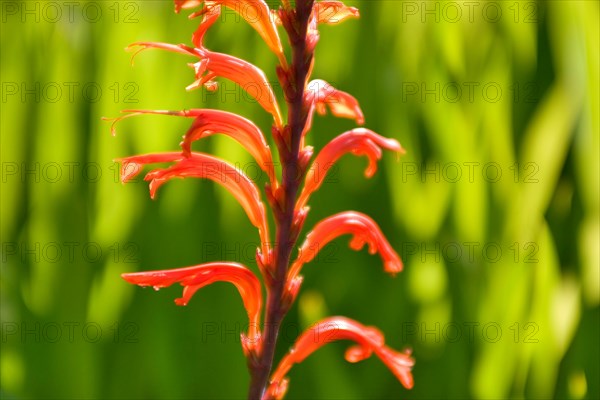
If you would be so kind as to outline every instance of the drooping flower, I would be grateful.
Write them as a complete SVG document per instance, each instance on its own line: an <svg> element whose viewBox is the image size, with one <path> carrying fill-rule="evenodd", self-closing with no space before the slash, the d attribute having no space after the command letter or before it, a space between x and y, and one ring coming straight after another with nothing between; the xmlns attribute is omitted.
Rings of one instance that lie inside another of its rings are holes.
<svg viewBox="0 0 600 400"><path fill-rule="evenodd" d="M178 111L162 110L137 110L133 109L121 111L128 114L115 119L112 127L113 133L115 124L123 119L137 115L148 114L164 115L194 118L192 125L184 136L181 143L183 154L189 157L191 153L191 144L195 141L216 134L225 134L240 143L254 158L260 167L268 176L273 187L277 188L278 184L275 174L273 161L270 149L261 130L251 121L239 115L221 110L207 109L195 109Z"/></svg>
<svg viewBox="0 0 600 400"><path fill-rule="evenodd" d="M313 104L318 114L326 115L326 107L328 107L333 115L338 117L345 118L354 119L358 125L364 124L364 116L357 100L352 95L337 89L327 82L321 79L317 79L310 82L305 93L305 97L308 104Z"/></svg>
<svg viewBox="0 0 600 400"><path fill-rule="evenodd" d="M363 125L365 121L363 113L357 100L352 95L337 89L324 80L317 79L308 83L304 96L305 102L309 108L307 122L303 131L303 138L311 129L315 110L320 115L325 115L328 106L333 115L342 118L354 119L358 125Z"/></svg>
<svg viewBox="0 0 600 400"><path fill-rule="evenodd" d="M353 211L346 211L329 217L316 224L312 231L308 233L304 242L300 248L298 257L291 267L288 273L288 284L293 286L303 265L314 259L321 249L325 247L328 243L340 236L347 234L353 235L349 245L351 249L359 251L366 243L370 254L379 253L384 263L384 270L393 276L402 270L403 264L400 258L385 237L376 223L368 215Z"/></svg>
<svg viewBox="0 0 600 400"><path fill-rule="evenodd" d="M130 180L140 172L143 165L152 163L175 162L172 166L164 169L156 169L151 171L146 175L145 180L150 181L150 196L154 199L158 188L171 179L191 177L210 179L224 186L238 201L244 209L253 225L258 228L262 246L262 257L270 257L268 224L264 206L260 198L259 192L256 186L247 176L230 164L219 158L202 153L191 153L188 157L178 152L171 152L127 157L122 159L121 176L122 183ZM268 258L264 258L264 264L269 265Z"/></svg>
<svg viewBox="0 0 600 400"><path fill-rule="evenodd" d="M411 370L414 365L414 361L410 356L410 349L403 352L397 352L386 346L383 334L377 329L373 327L367 327L349 318L336 316L324 319L303 333L289 352L281 361L271 378L266 399L283 399L288 383L286 376L294 364L300 363L315 351L327 343L340 340L350 340L358 343L346 350L345 359L349 362L355 363L370 357L374 352L408 390L414 386Z"/></svg>
<svg viewBox="0 0 600 400"><path fill-rule="evenodd" d="M194 17L198 15L203 15L203 18L199 26L192 36L192 43L198 48L204 48L204 37L209 28L217 21L221 14L221 8L218 4L214 6L209 8L205 6L201 12L192 14L190 18Z"/></svg>
<svg viewBox="0 0 600 400"><path fill-rule="evenodd" d="M166 287L178 282L184 287L182 297L175 300L176 305L186 306L196 291L203 287L219 281L229 282L236 286L242 298L249 320L247 341L258 343L260 336L260 321L262 306L262 295L260 282L253 272L241 264L232 262L213 262L190 267L166 270L122 274L123 279L130 283L144 287L151 286L156 290Z"/></svg>
<svg viewBox="0 0 600 400"><path fill-rule="evenodd" d="M275 22L271 16L271 11L264 0L205 0L203 9L192 14L190 18L207 13L220 14L220 10L215 12L214 9L223 6L230 8L237 13L251 26L256 30L268 46L276 55L282 66L287 67L285 56L276 26ZM177 12L183 8L189 9L200 6L201 2L192 1L188 2L180 2L176 7Z"/></svg>
<svg viewBox="0 0 600 400"><path fill-rule="evenodd" d="M347 153L351 153L355 155L366 155L370 161L364 175L368 178L372 177L377 170L377 162L382 156L382 148L390 150L399 154L405 152L397 140L383 137L368 129L362 128L357 128L346 132L338 136L328 143L318 154L312 166L307 172L305 180L305 184L299 197L296 208L298 210L305 206L311 194L320 187L326 175L328 169L342 156Z"/></svg>
<svg viewBox="0 0 600 400"><path fill-rule="evenodd" d="M177 45L155 42L139 42L129 45L129 49L136 47L140 48L133 56L146 49L155 48L197 57L201 60L190 65L195 69L196 81L187 87L189 91L204 85L210 90L216 89L214 78L221 77L228 79L236 83L251 96L268 112L272 114L278 128L284 126L280 110L274 92L263 71L247 61L226 54L214 52L199 48L194 48L181 44Z"/></svg>
<svg viewBox="0 0 600 400"><path fill-rule="evenodd" d="M232 9L244 18L260 35L266 43L269 48L276 54L282 66L286 67L287 65L281 42L277 30L274 20L271 17L270 9L264 0L207 0L205 3L206 7L211 7L214 5L222 5Z"/></svg>

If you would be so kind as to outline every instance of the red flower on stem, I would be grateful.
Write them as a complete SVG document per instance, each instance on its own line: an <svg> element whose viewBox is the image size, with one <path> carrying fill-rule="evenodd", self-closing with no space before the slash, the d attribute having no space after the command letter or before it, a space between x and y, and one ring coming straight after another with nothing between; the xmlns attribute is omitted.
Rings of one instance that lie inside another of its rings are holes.
<svg viewBox="0 0 600 400"><path fill-rule="evenodd" d="M324 180L327 170L342 156L348 153L367 156L369 160L369 164L365 172L365 176L369 178L373 176L377 170L377 161L381 158L382 154L381 148L385 148L400 154L405 152L397 140L385 138L377 134L370 130L362 128L357 128L339 135L326 145L317 156L311 168L306 175L304 187L299 197L297 204L296 209L301 209L306 205L310 195L320 187Z"/></svg>
<svg viewBox="0 0 600 400"><path fill-rule="evenodd" d="M176 11L201 7L189 17L203 17L192 37L194 47L153 42L140 42L129 46L141 50L157 48L194 57L199 60L192 64L196 79L187 90L204 86L208 90L217 90L216 78L229 79L251 94L264 109L273 116L272 137L279 154L275 156L261 130L246 118L222 110L198 109L178 111L156 110L127 110L116 122L134 115L153 114L193 118L192 124L183 137L180 151L134 156L121 159L121 181L126 182L138 175L146 164L169 163L168 167L151 170L144 178L150 182L150 194L153 199L159 187L171 179L193 177L213 180L226 188L238 201L259 233L261 243L256 259L266 291L266 302L262 296L261 280L245 266L232 262L214 262L186 268L124 274L122 278L131 283L158 289L178 282L184 287L182 297L176 300L177 305L186 305L197 290L216 281L227 281L235 285L241 296L249 318L249 331L242 335L242 348L247 359L251 379L248 397L252 399L281 399L287 389L289 369L326 343L343 339L357 342L346 353L347 361L356 362L376 354L391 370L406 388L414 386L411 371L414 362L409 351L397 352L386 346L380 331L344 317L332 317L319 322L299 337L291 351L281 361L277 370L272 371L279 327L296 298L302 282L300 272L303 265L311 261L322 247L341 235L351 234L350 248L358 251L366 244L371 255L378 251L383 261L385 272L393 275L403 269L402 262L375 222L363 213L348 211L325 218L308 233L295 261L291 261L291 254L309 212L308 200L321 185L329 167L345 154L364 155L370 160L364 175L371 177L376 171L384 148L400 154L405 151L396 140L385 138L368 129L357 128L337 136L319 152L312 163L313 147L303 145L305 137L311 129L314 112L325 115L327 108L337 117L353 119L358 125L364 124L364 116L357 99L322 80L310 80L314 64L314 50L319 40L319 24L334 24L359 16L358 10L339 1L296 0L293 8L288 0L282 0L282 8L270 10L264 0L175 0ZM276 56L279 63L275 68L287 105L287 119L283 118L272 86L263 71L248 62L232 56L208 50L204 45L204 37L221 16L221 6L235 10L256 30ZM268 218L259 187L245 175L223 159L192 151L193 142L215 134L227 135L246 148L269 178L264 194L268 201L275 225L275 241L271 243ZM291 63L287 60L276 26L281 24L287 33L291 50ZM274 159L281 161L281 181L276 175Z"/></svg>
<svg viewBox="0 0 600 400"><path fill-rule="evenodd" d="M348 362L355 363L370 357L374 353L379 357L406 388L411 389L414 384L411 370L415 361L410 357L411 351L397 352L386 346L383 334L377 329L373 327L367 327L353 320L343 317L329 317L319 322L302 334L288 353L281 361L271 378L269 388L264 399L281 399L285 394L289 382L286 376L294 364L300 363L314 352L327 343L340 340L350 340L357 343L346 351L345 357Z"/></svg>

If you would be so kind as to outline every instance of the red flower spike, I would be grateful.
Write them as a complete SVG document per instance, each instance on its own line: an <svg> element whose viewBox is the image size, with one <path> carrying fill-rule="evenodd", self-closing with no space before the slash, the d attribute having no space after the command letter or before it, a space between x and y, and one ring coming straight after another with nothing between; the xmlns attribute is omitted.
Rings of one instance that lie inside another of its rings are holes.
<svg viewBox="0 0 600 400"><path fill-rule="evenodd" d="M349 18L359 18L359 12L358 8L346 6L342 1L320 1L314 3L314 12L316 13L318 22L328 24L338 24Z"/></svg>
<svg viewBox="0 0 600 400"><path fill-rule="evenodd" d="M263 256L269 258L269 237L268 224L263 203L261 202L259 192L255 184L245 175L230 164L221 159L202 153L192 153L186 158L183 154L173 152L129 157L121 159L122 163L122 180L126 181L139 173L142 165L151 163L166 162L177 162L169 168L153 170L146 175L145 180L150 181L150 195L154 200L158 188L172 178L179 178L192 177L209 179L221 184L235 197L244 209L253 225L258 228Z"/></svg>
<svg viewBox="0 0 600 400"><path fill-rule="evenodd" d="M262 295L260 281L250 270L241 264L230 262L214 262L186 268L122 274L123 279L130 283L144 287L151 286L156 290L166 287L178 282L184 287L183 296L175 300L176 305L185 306L198 289L219 281L226 281L235 285L241 296L249 318L248 340L257 341L260 336L259 326L262 307Z"/></svg>
<svg viewBox="0 0 600 400"><path fill-rule="evenodd" d="M366 155L370 161L364 175L368 178L372 177L377 170L377 160L381 159L382 153L381 148L385 148L400 154L405 152L398 141L394 139L385 138L368 129L362 128L357 128L344 133L335 138L326 145L317 156L312 166L306 174L305 183L297 203L296 210L305 206L311 194L319 188L323 181L329 168L342 156L347 153L351 153L355 155Z"/></svg>
<svg viewBox="0 0 600 400"><path fill-rule="evenodd" d="M123 110L122 112L127 114L114 120L112 129L114 135L114 125L121 120L133 116L145 114L151 114L186 117L195 119L192 125L184 136L181 144L184 155L189 156L191 152L191 144L195 141L219 133L227 135L242 145L254 158L260 167L268 176L272 185L277 188L278 184L274 169L274 165L270 149L260 129L251 121L239 115L225 111L209 109L193 109L180 111L156 110Z"/></svg>
<svg viewBox="0 0 600 400"><path fill-rule="evenodd" d="M349 245L352 250L360 251L366 243L370 254L379 253L384 263L384 271L392 276L403 270L403 262L387 240L377 224L368 215L353 211L347 211L329 217L319 222L308 234L303 244L300 248L298 257L291 267L288 274L288 282L292 282L298 275L303 265L313 260L321 249L325 247L328 243L340 236L347 234L354 235Z"/></svg>
<svg viewBox="0 0 600 400"><path fill-rule="evenodd" d="M270 10L265 0L175 0L175 10L198 8L189 17L203 18L192 36L193 46L146 42L132 44L139 49L132 58L144 49L155 48L195 57L189 65L194 69L196 80L186 88L190 90L203 86L208 91L218 90L217 78L229 79L247 91L274 119L271 129L282 167L283 183L278 182L270 149L260 129L252 122L240 116L223 111L198 109L175 111L130 110L128 114L114 120L112 130L117 122L132 115L157 114L194 118L193 122L183 138L181 152L141 155L122 159L121 178L124 183L138 175L144 165L152 163L169 163L168 167L151 170L144 178L150 182L150 194L153 199L159 187L172 178L196 177L210 179L224 186L239 202L251 221L259 230L261 245L256 251L256 261L271 301L265 311L264 332L261 332L262 293L258 278L244 266L236 263L216 262L180 269L124 274L123 279L141 286L153 286L156 290L180 281L184 294L174 302L185 306L199 288L218 281L233 283L241 294L249 320L249 330L241 335L241 344L251 376L248 399L282 399L290 382L286 376L294 364L301 362L326 343L338 340L351 340L356 343L347 349L344 356L348 362L357 362L376 354L407 389L413 387L412 368L414 364L409 351L398 352L386 346L382 332L344 317L332 317L323 320L302 334L277 368L272 368L280 324L296 298L303 282L300 272L304 264L313 260L320 249L339 236L351 234L350 247L357 251L368 245L369 254L380 253L386 272L393 275L403 269L402 262L375 222L366 215L355 212L343 212L320 221L307 236L294 262L283 265L274 261L287 261L307 218L309 198L321 185L329 167L347 153L366 156L369 162L364 174L371 178L384 149L404 153L398 141L385 138L367 129L355 129L344 133L327 144L313 160L313 148L305 145L305 136L310 130L315 112L324 115L328 110L335 116L355 120L358 125L364 124L364 116L356 98L335 88L322 80L311 81L315 58L314 51L319 39L319 24L337 24L347 19L359 17L359 11L337 0L295 2L293 6L286 0L275 10ZM204 45L206 34L221 16L222 7L233 9L255 29L280 60L275 68L288 110L289 121L284 121L275 94L263 71L248 62L225 54L209 51ZM244 146L270 178L264 190L277 228L278 243L270 243L268 220L257 186L231 164L206 154L192 152L192 142L218 133L225 134ZM292 64L288 66L276 25L283 24L293 56ZM303 176L304 184L300 191L298 178ZM287 195L297 193L297 200ZM290 207L289 200L297 202Z"/></svg>
<svg viewBox="0 0 600 400"><path fill-rule="evenodd" d="M269 399L282 399L287 385L286 376L293 365L301 362L318 349L328 343L339 340L350 340L356 342L357 346L353 346L346 352L345 359L350 362L356 362L369 357L374 353L381 359L407 389L411 389L414 384L411 370L415 362L410 356L410 352L397 352L385 346L384 336L377 328L367 327L353 320L343 317L330 317L321 321L303 333L297 340L294 346L282 360L272 376L270 385L265 397Z"/></svg>
<svg viewBox="0 0 600 400"><path fill-rule="evenodd" d="M283 122L280 110L272 88L263 71L247 61L222 53L212 52L205 49L193 48L182 44L176 45L154 42L137 42L127 48L142 47L134 55L134 57L142 51L153 48L194 56L201 60L190 65L194 68L197 80L185 89L192 90L205 84L209 90L215 90L214 78L219 76L230 80L236 83L258 101L265 110L273 115L277 127L283 127Z"/></svg>

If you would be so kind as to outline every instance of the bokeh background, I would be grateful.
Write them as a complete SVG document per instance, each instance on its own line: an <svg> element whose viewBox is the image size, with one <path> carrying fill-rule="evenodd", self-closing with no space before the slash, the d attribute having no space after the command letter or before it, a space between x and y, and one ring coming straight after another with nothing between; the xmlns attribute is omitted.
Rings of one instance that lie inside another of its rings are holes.
<svg viewBox="0 0 600 400"><path fill-rule="evenodd" d="M373 216L406 263L405 271L393 279L383 273L379 257L350 250L345 237L326 247L317 260L305 267L305 284L296 306L286 319L277 358L282 357L300 331L326 315L345 315L381 329L392 348L412 347L416 360L414 389L406 392L376 357L352 366L342 359L347 342L328 345L292 370L288 398L351 399L410 399L599 398L599 98L599 7L597 1L370 1L356 2L362 18L322 28L314 75L359 98L369 129L399 139L408 152L399 162L386 153L374 178L367 181L362 175L366 160L345 156L313 199L306 228L334 212L355 209ZM132 68L125 45L142 39L186 44L198 21L174 14L172 1L2 1L1 78L2 223L0 396L4 398L101 399L139 399L244 398L249 380L238 337L247 322L238 294L229 284L215 284L199 292L187 308L173 305L181 289L145 290L126 284L119 276L122 272L181 267L216 260L238 260L256 269L253 252L259 238L236 201L220 186L200 180L178 181L165 186L153 202L143 181L124 186L118 183L115 158L153 151L175 150L190 120L153 116L124 121L113 138L103 117L115 117L125 108L177 109L207 107L227 109L253 119L269 137L270 118L250 97L227 81L216 94L183 90L194 78L183 56L156 51L140 55ZM209 48L256 62L273 82L275 58L251 27L230 11L206 38ZM252 159L238 144L221 136L196 143L197 147L247 167ZM309 142L318 149L337 134L354 127L353 121L317 116Z"/></svg>

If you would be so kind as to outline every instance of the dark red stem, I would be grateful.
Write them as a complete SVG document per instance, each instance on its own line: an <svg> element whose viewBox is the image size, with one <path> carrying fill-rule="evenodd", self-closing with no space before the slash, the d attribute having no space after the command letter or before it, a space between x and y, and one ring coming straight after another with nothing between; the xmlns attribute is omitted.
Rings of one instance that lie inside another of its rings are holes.
<svg viewBox="0 0 600 400"><path fill-rule="evenodd" d="M288 108L288 124L289 132L281 132L282 135L289 135L287 143L277 143L282 164L282 183L281 187L282 205L281 213L275 213L276 221L276 241L274 245L275 257L274 277L269 286L265 322L263 332L263 346L257 360L250 360L251 379L248 397L251 400L261 400L269 384L269 376L272 370L278 335L281 323L290 306L284 300L284 290L287 271L289 267L291 253L295 245L300 227L294 225L294 212L297 194L304 172L299 164L301 136L307 120L307 110L303 101L306 81L313 55L306 45L307 28L314 0L297 0L295 10L285 10L289 20L283 24L289 36L292 52L292 62L288 70L283 72L287 75L288 82L282 82L285 91Z"/></svg>

